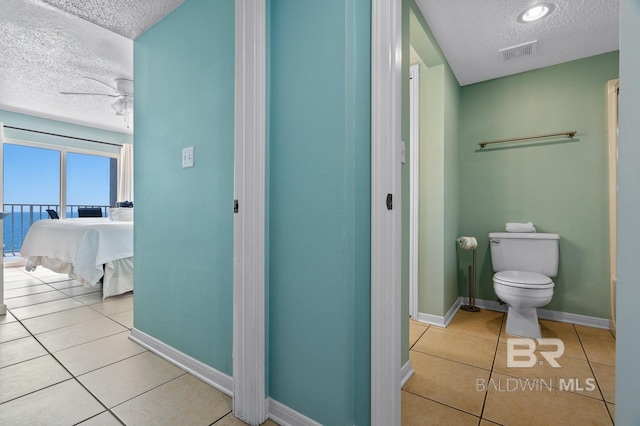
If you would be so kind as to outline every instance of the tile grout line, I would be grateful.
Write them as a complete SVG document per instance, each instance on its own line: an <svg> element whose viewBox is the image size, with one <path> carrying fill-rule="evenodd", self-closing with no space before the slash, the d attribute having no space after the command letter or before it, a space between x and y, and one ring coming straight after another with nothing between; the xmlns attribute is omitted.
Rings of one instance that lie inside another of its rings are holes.
<svg viewBox="0 0 640 426"><path fill-rule="evenodd" d="M424 399L438 404L461 412L470 415L474 417L478 417L479 421L481 420L477 415L468 411L462 409L428 397L416 393L409 390L401 389L402 392L406 392ZM416 339L416 343L409 349L416 352L437 358L464 365L476 368L482 369L482 368L463 363L458 361L452 360L438 356L412 349L418 341ZM425 330L420 337L422 337L426 331ZM489 371L484 369L482 370Z"/></svg>
<svg viewBox="0 0 640 426"><path fill-rule="evenodd" d="M168 381L153 387L140 394L121 402L110 409L89 389L78 379L79 376L116 364L120 362L149 351L147 350L138 354L135 354L125 358L86 372L77 376L67 369L57 357L50 351L44 345L19 319L12 314L14 317L21 325L43 348L71 377L74 380L105 408L105 411L98 413L91 417L84 419L76 424L79 424L104 413L104 412L108 412L115 417L117 421L126 426L126 424L112 409L155 389L177 379L188 373L182 369L182 374ZM78 301L103 317L112 321L122 326L130 332L131 329L106 315L106 314L92 307L93 305L97 305L97 303L88 305L81 301ZM13 399L13 400L53 386L63 382L60 382L42 388ZM115 334L107 336L77 345L71 346L70 348L79 346L83 344L94 342L120 333L115 333ZM66 293L61 292L68 298L76 300L74 296L67 295ZM230 413L225 414L214 422L214 423L219 421ZM116 313L116 314L126 312L126 311ZM60 313L67 310L59 311ZM89 321L83 321L80 323L87 322ZM50 284L46 283L45 284L50 286ZM54 288L54 290L61 291L59 290ZM37 318L37 316L31 318ZM69 379L62 381L66 381L71 379Z"/></svg>
<svg viewBox="0 0 640 426"><path fill-rule="evenodd" d="M103 318L92 319L80 321L80 322L56 328L39 333L33 334L25 325L20 322L23 327L44 347L44 343L43 345L36 336L37 335L44 334L64 329L65 328L72 327L81 324L98 321L102 319L106 319L113 322L122 327L126 329L84 342L72 345L61 349L54 352L59 352L63 350L70 349L84 344L93 342L122 333L126 331L130 331L131 329L106 315L94 309L94 311L101 315ZM24 320L27 320L61 312L69 311L78 308L71 308L60 311L28 318ZM12 313L12 314L17 321L19 319ZM67 297L72 299L74 297Z"/></svg>
<svg viewBox="0 0 640 426"><path fill-rule="evenodd" d="M71 379L64 380L61 382L55 383L25 394L18 397L12 399L11 401L15 400L34 393L51 387L69 380L74 380L94 398L99 404L103 406L105 410L109 409L79 381L76 376L69 371L48 349L22 322L23 321L19 319L12 314L14 317L36 342L45 350L47 354L42 356L50 355L71 377ZM5 401L1 405L9 401ZM87 420L86 418L81 421Z"/></svg>
<svg viewBox="0 0 640 426"><path fill-rule="evenodd" d="M92 418L99 416L105 412L109 412L113 416L115 417L117 421L126 426L126 424L109 408L90 390L77 378L80 376L77 376L70 371L39 339L33 334L29 328L25 326L21 319L15 316L11 311L8 307L7 311L14 317L15 321L19 323L40 346L45 350L46 354L42 355L42 357L49 355L58 364L72 377L70 378L54 384L49 385L25 394L4 402L0 404L1 405L8 402L16 400L23 397L45 389L49 388L58 384L63 383L69 380L73 380L77 383L95 399L105 410L95 415L88 418L82 420L75 424L79 424ZM105 314L95 309L91 308L94 311L98 313L103 317L108 319L124 327L130 332L129 328L123 325L112 319ZM66 296L65 298L59 299L60 300L67 298L71 299L76 300L73 296L66 295L66 293L60 292ZM38 315L31 318L36 318L45 315ZM84 343L89 343L101 339L96 339L89 342ZM58 312L63 312L72 309L67 309ZM180 377L187 373L183 371L183 374L177 377ZM82 302L84 306L91 307ZM149 388L145 393L151 390L153 390ZM34 306L38 304L28 305L29 306ZM128 359L136 355L131 355L133 356L124 359ZM44 283L52 288L48 283ZM107 365L112 365L116 363L112 363ZM100 368L93 370L90 371L95 371ZM59 290L54 288L54 290L59 291ZM21 363L11 364L16 365ZM152 389L158 388L157 386ZM104 337L110 337L111 335ZM33 359L41 358L37 357ZM99 368L107 367L103 366ZM38 280L43 281L38 278ZM75 347L80 345L75 345ZM90 373L88 372L83 374ZM215 420L217 421L221 419Z"/></svg>
<svg viewBox="0 0 640 426"><path fill-rule="evenodd" d="M4 299L5 301L22 297L36 296L36 295L48 293L52 291L61 291L57 289L48 284L44 283L43 284L39 284L31 286L21 287L16 288L12 289L9 289L9 291L26 289L27 288L34 287L38 287L44 285L45 285L51 289L51 290L44 291L36 293L27 294L19 295L20 296L7 297L6 292L7 294L7 289L5 289L5 295Z"/></svg>
<svg viewBox="0 0 640 426"><path fill-rule="evenodd" d="M491 369L483 367L479 367L479 366L456 360L444 357L445 356L435 355L431 353L421 351L417 349L409 349L424 355L432 356L432 357L448 361L466 366L491 372Z"/></svg>
<svg viewBox="0 0 640 426"><path fill-rule="evenodd" d="M503 314L499 332L498 333L493 359L490 372L489 379L490 381L493 374L495 364L498 350L500 342L500 338L505 320L504 312ZM489 387L487 387L480 415L480 423L483 419L484 412L489 391Z"/></svg>
<svg viewBox="0 0 640 426"><path fill-rule="evenodd" d="M597 384L599 389L599 393L593 395L574 392L570 392L579 397L588 399L593 406L601 408L601 406L594 401L600 401L605 404L605 409L607 410L607 414L602 420L608 424L604 418L609 418L615 425L614 412L615 402L609 403L604 396L604 390L602 386L602 380L596 379L594 366L599 363L589 358L586 351L586 345L591 344L591 335L589 331L583 336L578 332L579 326L572 323L567 331L572 330L573 336L577 337L581 350L570 356L571 359L579 360L581 371L585 373L591 372L591 374ZM498 372L497 357L501 342L501 335L504 331L506 326L506 314L503 314L502 321L499 326L499 332L494 351L491 367L489 371L491 375ZM427 351L423 352L421 349L423 346L416 348L417 341L424 339L426 330L419 335L418 340L409 348L414 353L420 353L444 360L452 361L453 362L478 368L479 367L458 361L455 361L445 357L431 354ZM490 421L484 417L488 400L488 395L489 389L486 390L479 420L479 425L484 421ZM447 406L466 413L466 411L462 410L421 395L407 390L406 392L435 402L441 405ZM518 375L511 376L510 372L500 373L513 377L518 378ZM602 377L604 380L609 378L609 372L605 371L607 375ZM587 361L588 369L584 367L584 361ZM611 367L608 362L602 366ZM471 333L461 333L459 334L471 335ZM561 333L559 337L564 336ZM436 329L441 330L437 326ZM582 354L581 358L578 354ZM451 330L454 333L458 332ZM600 335L596 335L598 338ZM475 414L469 413L475 416Z"/></svg>
<svg viewBox="0 0 640 426"><path fill-rule="evenodd" d="M589 357L587 353L579 333L574 324L572 324L574 331L576 334L582 350L585 355L586 360L594 379L598 385L598 389L602 398L602 401L604 404L610 419L615 426L615 420L610 411L605 398L602 390L601 385L598 380L592 366L592 362Z"/></svg>
<svg viewBox="0 0 640 426"><path fill-rule="evenodd" d="M424 396L409 390L404 390L403 388L402 392L406 392L410 394L440 405L450 408L455 410L472 416L478 418L479 422L481 419L477 415L468 411L440 401Z"/></svg>
<svg viewBox="0 0 640 426"><path fill-rule="evenodd" d="M76 426L81 424L85 422L95 418L105 413L106 412L108 412L115 417L116 421L118 421L121 425L126 426L127 426L126 423L122 422L122 420L112 412L110 412L112 411L107 409L107 410L90 417L79 422L74 424L73 426Z"/></svg>
<svg viewBox="0 0 640 426"><path fill-rule="evenodd" d="M409 350L410 352L417 343L424 335L428 329L429 327L430 326L426 326L425 331L424 329L418 338L417 338L413 344L409 347Z"/></svg>
<svg viewBox="0 0 640 426"><path fill-rule="evenodd" d="M584 361L587 363L594 379L598 385L600 392L601 398L597 398L596 396L592 396L573 391L567 391L573 394L586 398L589 398L598 401L602 401L608 403L604 397L600 385L595 376L592 366L592 362L587 357L584 349L579 338L579 342L585 354L585 359L569 355L564 355L564 356L575 360ZM495 372L498 374L504 375L508 377L518 379L523 379L520 376L512 374L508 372ZM552 389L560 390L558 386L551 385ZM575 326L575 323L570 325ZM498 344L499 346L500 342L499 340ZM602 364L608 366L608 364Z"/></svg>
<svg viewBox="0 0 640 426"><path fill-rule="evenodd" d="M11 401L13 401L23 397L45 389L49 388L58 384L63 383L69 380L73 380L77 383L95 399L105 410L95 415L88 418L84 419L77 423L78 424L83 422L89 419L100 415L105 412L108 412L116 418L118 422L126 426L126 424L113 412L92 392L79 380L77 376L70 371L41 341L31 332L31 330L23 324L22 320L15 316L11 311L11 309L7 309L9 312L15 319L29 334L46 352L46 353L43 357L48 355L58 363L71 377L71 378L62 381L54 384L49 385L17 397L7 401L4 401L1 405ZM116 321L108 317L104 314L98 311L94 310L104 317L113 321L117 323ZM69 296L65 294L67 297L76 300L71 296ZM100 340L101 339L96 339L92 341ZM11 364L14 365L21 363ZM109 335L104 337L110 337ZM124 359L132 358L128 357ZM39 317L37 316L32 318ZM115 363L111 363L110 365Z"/></svg>
<svg viewBox="0 0 640 426"><path fill-rule="evenodd" d="M491 339L493 338L489 338L478 335L479 334L467 333L455 330L451 330L446 327L433 326L435 330L444 331L448 333L452 333L468 337L472 337L477 339L481 339L489 341L493 340ZM498 335L498 339L499 341L499 337Z"/></svg>
<svg viewBox="0 0 640 426"><path fill-rule="evenodd" d="M410 348L410 351L414 351L418 353L434 357L440 359L490 372L491 375L497 354L497 349L499 345L500 332L502 329L502 325L504 321L504 314L499 332L497 336L496 346L493 357L491 370L486 368L447 358L418 350L413 348L417 343L426 333L431 327L431 325L421 324L419 325L426 325L427 327L416 341ZM487 396L488 390L486 391L482 409L480 415L475 414L457 407L432 399L408 390L402 390L419 397L436 403L443 406L448 407L472 416L478 418L478 424L480 424L482 420L482 414L484 410L484 405ZM453 331L449 331L456 334L481 338L481 337ZM440 330L440 327L436 326L435 330ZM483 340L491 340L486 338L482 338ZM446 330L446 326L442 330Z"/></svg>
<svg viewBox="0 0 640 426"><path fill-rule="evenodd" d="M18 289L22 289L35 286L42 285L46 285L52 289L51 291L43 292L44 293L48 293L52 291L59 291L39 278L29 275L31 278L26 279L34 279L38 280L42 284L37 284L32 286L18 287ZM37 293L35 294L31 294L13 297L5 298L5 306L6 304L6 300L13 299L20 297L27 297L32 296L43 293ZM23 307L34 306L38 304L46 303L50 301L44 301L46 302L41 302L30 305L27 305L16 308L11 308L12 309L18 309ZM17 280L13 282L19 282L24 280ZM7 310L11 309L8 306ZM5 287L5 294L7 289ZM10 290L15 290L14 288ZM56 300L61 300L60 298ZM55 301L55 299L51 301ZM14 316L14 318L18 318ZM29 273L24 272L27 274Z"/></svg>
<svg viewBox="0 0 640 426"><path fill-rule="evenodd" d="M41 356L50 356L71 376L70 378L54 384L49 385L25 394L4 402L0 405L20 398L51 387L69 380L73 380L77 383L95 399L105 410L95 415L88 418L82 420L75 424L79 424L104 413L104 412L108 412L116 418L118 422L126 426L126 423L123 422L112 409L108 408L96 395L81 382L78 378L79 377L74 374L50 351L48 349L22 322L21 320L14 316L14 317L21 325L47 353L47 354ZM87 372L82 374L87 374L93 371L97 371L99 369L120 362L118 361ZM140 354L136 354L124 359L128 359ZM103 313L98 312L106 318L108 318ZM97 339L86 343L88 343L101 339ZM109 335L104 337L110 337ZM16 365L15 363L11 365Z"/></svg>
<svg viewBox="0 0 640 426"><path fill-rule="evenodd" d="M178 376L158 385L148 389L142 393L134 396L113 406L113 407L107 409L111 414L119 420L122 424L126 426L126 423L112 410L126 403L147 393L158 388L178 379L189 373L181 369L183 373ZM134 357L143 353L140 353L116 362L107 365L91 371L96 371L100 369ZM82 374L88 374L87 372ZM95 395L93 396L98 399ZM150 352L149 350L145 352ZM215 420L217 421L221 419Z"/></svg>

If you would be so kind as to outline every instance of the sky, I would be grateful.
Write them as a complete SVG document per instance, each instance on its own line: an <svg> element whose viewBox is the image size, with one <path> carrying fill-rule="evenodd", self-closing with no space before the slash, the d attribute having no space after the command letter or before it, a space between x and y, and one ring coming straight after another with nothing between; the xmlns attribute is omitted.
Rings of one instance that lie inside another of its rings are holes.
<svg viewBox="0 0 640 426"><path fill-rule="evenodd" d="M35 204L56 205L60 204L60 151L9 144L4 144L3 158L4 162L4 204ZM73 153L67 153L67 205L110 205L109 195L110 169L110 158L93 155Z"/></svg>

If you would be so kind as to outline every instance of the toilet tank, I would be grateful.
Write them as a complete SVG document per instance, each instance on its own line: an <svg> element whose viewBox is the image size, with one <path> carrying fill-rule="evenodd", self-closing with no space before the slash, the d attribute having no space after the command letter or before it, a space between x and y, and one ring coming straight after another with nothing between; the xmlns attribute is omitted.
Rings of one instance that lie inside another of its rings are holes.
<svg viewBox="0 0 640 426"><path fill-rule="evenodd" d="M510 270L532 272L539 273L549 277L555 277L558 271L559 251L559 235L547 233L506 233L489 233L492 267L495 272Z"/></svg>

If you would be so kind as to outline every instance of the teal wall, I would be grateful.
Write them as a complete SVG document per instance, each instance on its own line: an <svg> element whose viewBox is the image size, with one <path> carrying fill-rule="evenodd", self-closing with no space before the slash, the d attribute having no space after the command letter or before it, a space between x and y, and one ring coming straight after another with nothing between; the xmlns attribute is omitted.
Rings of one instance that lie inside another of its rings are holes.
<svg viewBox="0 0 640 426"><path fill-rule="evenodd" d="M637 213L640 209L640 193L639 189L640 177L640 105L640 0L621 0L620 78L619 115L618 186L617 304L616 393L616 424L625 425L640 425L640 406L637 401L640 390L640 364L637 357L640 352L640 340L638 332L638 303L640 299L640 287L638 283L638 260L640 256L640 250L637 243L640 238L640 224Z"/></svg>
<svg viewBox="0 0 640 426"><path fill-rule="evenodd" d="M233 212L234 85L234 0L188 0L134 41L134 78L136 86L135 135L136 224L134 234L136 298L134 298L135 328L228 375L232 374ZM181 149L194 146L195 168L181 169Z"/></svg>
<svg viewBox="0 0 640 426"><path fill-rule="evenodd" d="M418 298L419 312L443 317L458 298L457 269L458 262L455 241L458 235L459 198L458 157L458 139L460 96L460 87L437 43L416 5L412 2L410 24L410 41L422 61L420 65L420 116L419 249L419 281Z"/></svg>
<svg viewBox="0 0 640 426"><path fill-rule="evenodd" d="M503 231L505 222L534 222L539 232L551 232L560 234L560 266L553 298L547 309L602 318L609 318L607 169L606 108L606 81L618 78L618 52L614 52L468 86L462 88L460 149L460 233L478 237L478 299L496 300L492 285L492 271L488 247L488 232ZM505 144L479 151L477 142L481 141L565 131L578 130L574 140L559 138L521 144ZM466 284L461 284L461 293L466 295Z"/></svg>
<svg viewBox="0 0 640 426"><path fill-rule="evenodd" d="M297 0L272 0L270 4L269 41L269 210L268 214L269 302L268 334L269 344L269 397L323 424L369 424L370 406L370 166L370 2L366 0L301 2Z"/></svg>
<svg viewBox="0 0 640 426"><path fill-rule="evenodd" d="M5 125L58 134L119 144L132 143L133 139L132 135L64 122L0 109L0 121ZM114 153L119 153L120 148L113 146L44 135L10 129L4 129L4 136L8 138L41 143L47 143L64 146Z"/></svg>

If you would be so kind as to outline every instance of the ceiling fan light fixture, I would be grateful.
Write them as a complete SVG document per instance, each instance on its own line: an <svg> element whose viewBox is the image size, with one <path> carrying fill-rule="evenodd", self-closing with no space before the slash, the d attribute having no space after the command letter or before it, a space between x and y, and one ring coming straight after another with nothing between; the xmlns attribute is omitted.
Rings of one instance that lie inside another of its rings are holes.
<svg viewBox="0 0 640 426"><path fill-rule="evenodd" d="M118 100L114 102L111 106L116 112L115 116L124 116L127 127L128 128L130 127L130 123L133 113L133 99L131 95L125 95L127 94L121 96Z"/></svg>
<svg viewBox="0 0 640 426"><path fill-rule="evenodd" d="M111 94L105 93L83 92L60 92L60 94L67 95L79 95L102 96L117 98L117 100L110 105L114 111L116 116L123 116L128 129L133 115L133 81L125 78L115 78L115 87L104 82L104 81L91 77L86 76L83 78L97 82L111 89L117 93Z"/></svg>
<svg viewBox="0 0 640 426"><path fill-rule="evenodd" d="M130 96L124 95L121 97L110 106L116 111L116 115L123 115L127 113L131 113L133 106L133 100Z"/></svg>
<svg viewBox="0 0 640 426"><path fill-rule="evenodd" d="M128 95L133 95L133 81L129 79L123 78L116 78L115 80L117 89L119 92L124 93Z"/></svg>
<svg viewBox="0 0 640 426"><path fill-rule="evenodd" d="M125 106L125 104L121 97L118 100L114 102L111 106L116 112L116 115L124 115L123 111Z"/></svg>
<svg viewBox="0 0 640 426"><path fill-rule="evenodd" d="M518 16L518 21L522 23L528 23L537 21L547 16L554 10L555 6L551 3L538 3L528 8L522 13Z"/></svg>

